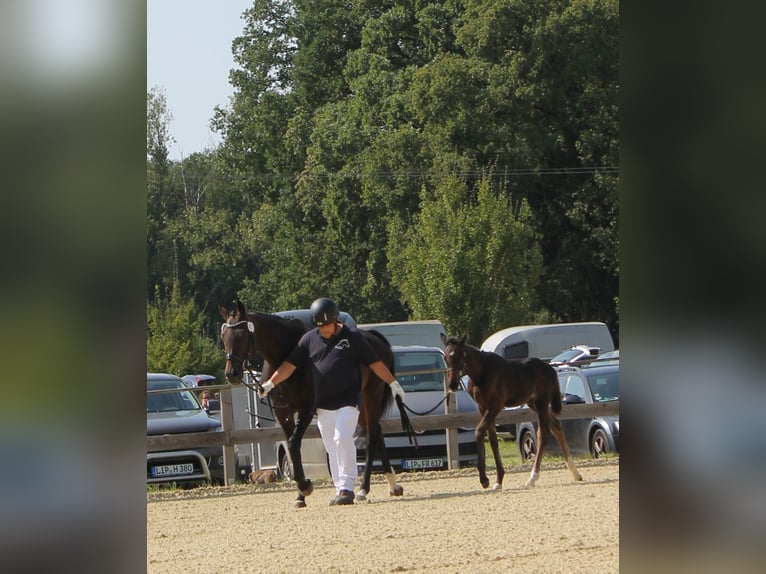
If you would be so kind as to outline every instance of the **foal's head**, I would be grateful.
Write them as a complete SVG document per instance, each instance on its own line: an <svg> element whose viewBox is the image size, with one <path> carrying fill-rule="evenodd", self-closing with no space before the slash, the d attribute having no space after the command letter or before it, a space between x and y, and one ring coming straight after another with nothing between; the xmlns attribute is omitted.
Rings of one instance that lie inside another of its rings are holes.
<svg viewBox="0 0 766 574"><path fill-rule="evenodd" d="M238 300L233 310L229 311L223 306L219 306L219 310L225 322L222 324L220 336L226 354L225 375L227 381L232 384L241 384L244 370L248 366L253 357L254 347L254 325L247 320L247 314L243 304Z"/></svg>
<svg viewBox="0 0 766 574"><path fill-rule="evenodd" d="M448 368L447 373L447 384L450 391L457 391L459 387L460 379L463 374L465 365L466 351L465 345L467 334L464 334L461 339L451 338L448 339L444 334L440 334L442 342L445 346L445 360Z"/></svg>

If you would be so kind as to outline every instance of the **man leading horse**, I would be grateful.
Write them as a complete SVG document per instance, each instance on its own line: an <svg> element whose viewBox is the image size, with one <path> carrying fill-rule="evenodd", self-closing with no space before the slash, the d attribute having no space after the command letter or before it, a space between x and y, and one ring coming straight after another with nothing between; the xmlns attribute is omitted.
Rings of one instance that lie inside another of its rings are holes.
<svg viewBox="0 0 766 574"><path fill-rule="evenodd" d="M328 298L318 298L310 307L312 322L317 327L304 334L290 354L262 385L261 398L265 397L277 385L288 378L299 367L310 365L313 377L318 428L328 455L332 479L336 490L336 497L331 501L331 505L348 505L354 503L354 489L358 474L354 434L359 417L362 386L359 364L369 367L380 379L389 384L394 398L399 397L403 402L405 394L400 384L365 339L361 331L338 322L339 308L335 302Z"/></svg>

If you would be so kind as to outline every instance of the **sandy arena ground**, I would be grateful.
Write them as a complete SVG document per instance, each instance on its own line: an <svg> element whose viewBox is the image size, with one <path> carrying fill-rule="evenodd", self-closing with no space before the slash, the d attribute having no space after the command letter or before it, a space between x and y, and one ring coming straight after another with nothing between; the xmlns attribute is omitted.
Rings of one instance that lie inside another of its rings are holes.
<svg viewBox="0 0 766 574"><path fill-rule="evenodd" d="M614 573L619 571L619 458L595 461L577 460L584 482L575 483L563 463L544 464L536 488L524 488L529 470L507 470L502 491L482 490L476 469L398 475L406 494L400 498L390 497L382 475L374 475L369 500L352 506L330 507L328 503L335 493L328 481L315 481L315 491L307 500L308 508L292 509L296 493L294 487L285 483L198 489L147 494L147 573L205 573L313 574L318 573L524 573Z"/></svg>

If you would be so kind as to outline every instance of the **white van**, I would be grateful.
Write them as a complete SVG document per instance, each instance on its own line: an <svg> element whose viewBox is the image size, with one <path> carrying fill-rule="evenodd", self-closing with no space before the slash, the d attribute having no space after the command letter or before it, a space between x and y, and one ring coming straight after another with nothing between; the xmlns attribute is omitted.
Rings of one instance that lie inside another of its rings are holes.
<svg viewBox="0 0 766 574"><path fill-rule="evenodd" d="M441 340L441 334L447 333L439 320L420 320L416 321L373 323L358 324L356 328L368 330L375 330L384 335L392 346L404 346L417 345L429 347L436 347L443 350L444 346Z"/></svg>
<svg viewBox="0 0 766 574"><path fill-rule="evenodd" d="M530 357L537 357L547 361L566 349L579 345L586 345L600 348L601 352L606 352L614 350L614 342L606 324L601 322L578 322L572 323L515 326L501 330L493 334L482 343L481 350L495 353L507 359L516 359Z"/></svg>

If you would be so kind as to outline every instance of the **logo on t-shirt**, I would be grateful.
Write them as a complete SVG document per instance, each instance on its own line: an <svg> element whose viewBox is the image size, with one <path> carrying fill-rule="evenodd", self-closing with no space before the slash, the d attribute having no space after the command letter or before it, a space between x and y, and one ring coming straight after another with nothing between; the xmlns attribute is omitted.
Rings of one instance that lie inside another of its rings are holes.
<svg viewBox="0 0 766 574"><path fill-rule="evenodd" d="M336 344L334 348L339 350L346 349L350 348L350 344L348 339L342 339Z"/></svg>

